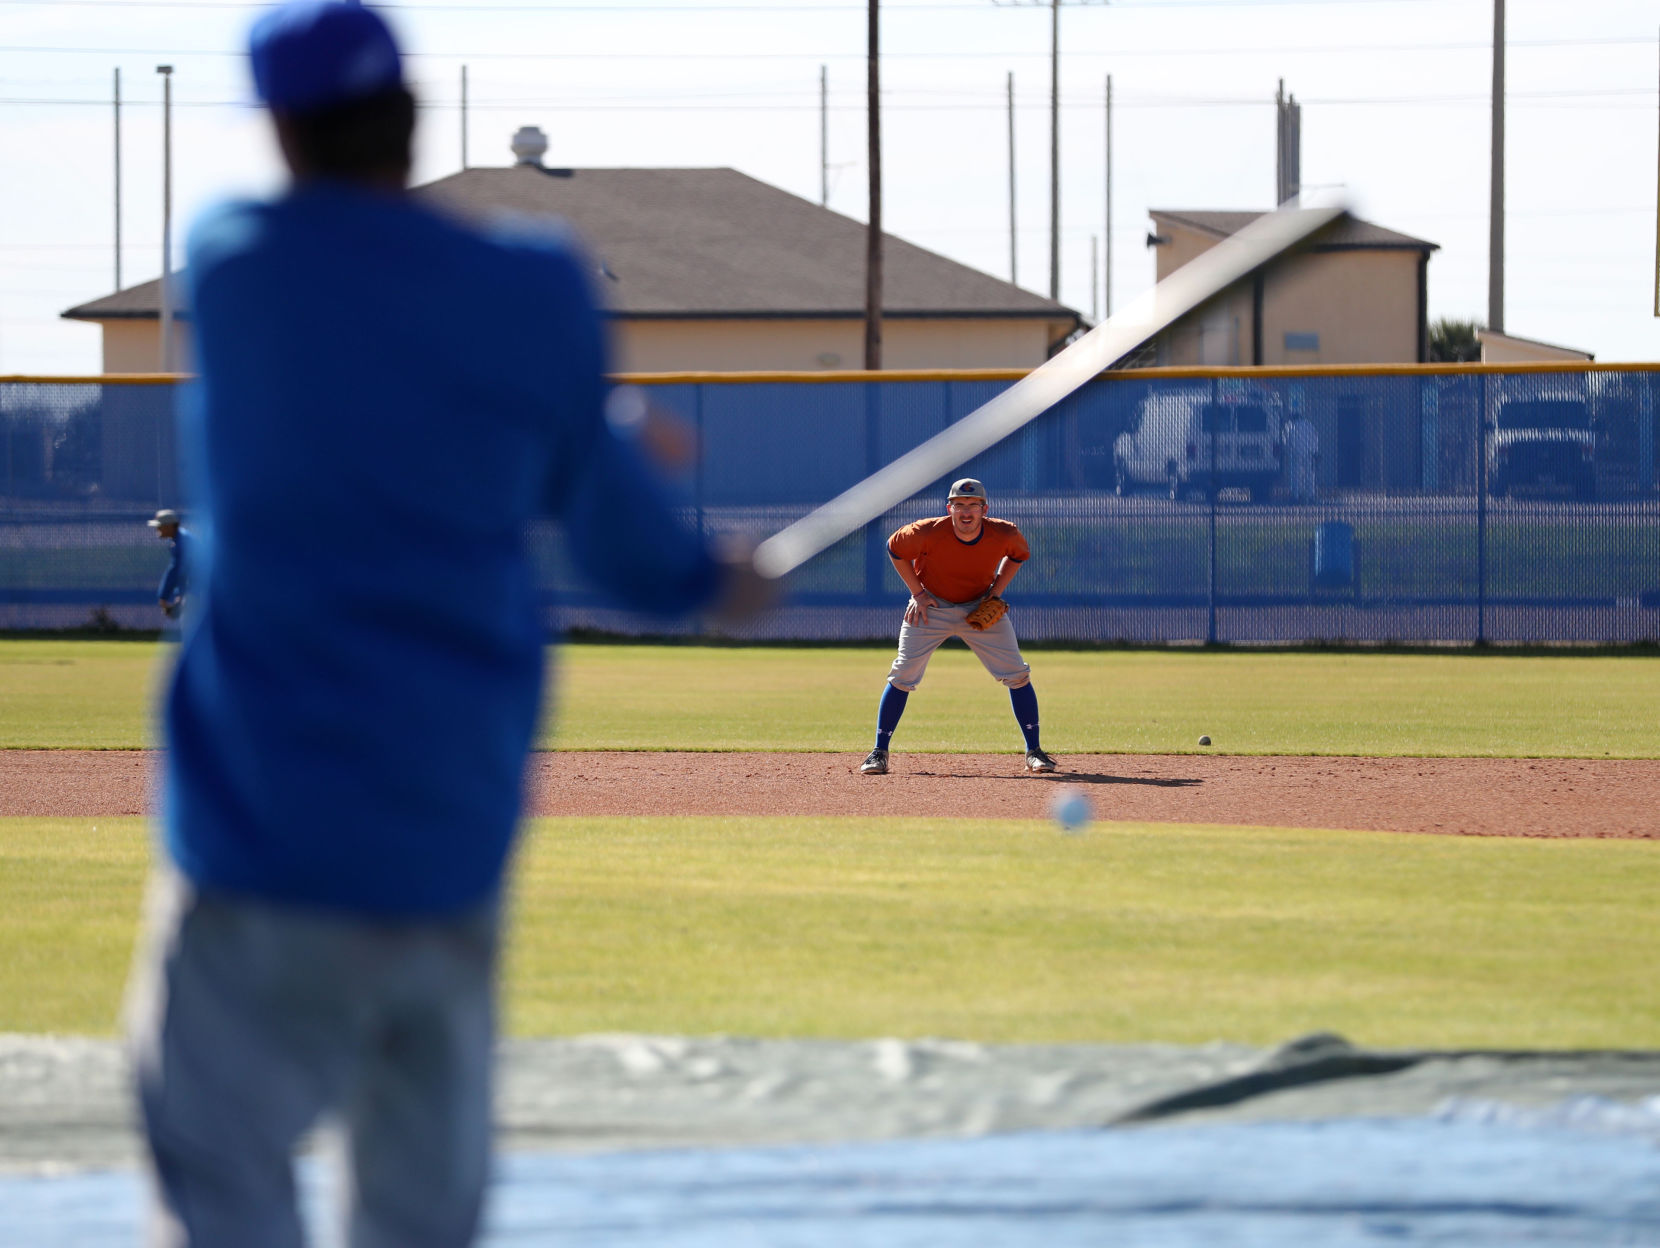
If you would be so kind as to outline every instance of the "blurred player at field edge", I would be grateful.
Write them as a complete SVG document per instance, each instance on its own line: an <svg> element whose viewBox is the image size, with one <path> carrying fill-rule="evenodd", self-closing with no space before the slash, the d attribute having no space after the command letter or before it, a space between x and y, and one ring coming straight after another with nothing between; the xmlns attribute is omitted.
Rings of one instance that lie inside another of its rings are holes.
<svg viewBox="0 0 1660 1248"><path fill-rule="evenodd" d="M164 616L169 620L176 619L180 614L189 585L191 534L183 528L179 514L171 509L161 509L146 524L156 531L158 538L168 543L169 562L158 588L158 602Z"/></svg>
<svg viewBox="0 0 1660 1248"><path fill-rule="evenodd" d="M1038 702L1008 613L983 630L969 625L969 614L982 600L1000 597L1030 554L1027 542L1014 523L989 517L986 489L980 481L965 477L950 487L947 516L924 519L899 529L888 540L888 551L895 570L912 594L902 621L897 653L879 704L875 745L859 769L864 775L887 775L890 743L910 695L919 686L932 653L951 636L961 637L995 679L1009 688L1012 707L1026 745L1025 767L1032 772L1054 772L1057 766L1040 745Z"/></svg>
<svg viewBox="0 0 1660 1248"><path fill-rule="evenodd" d="M1285 426L1283 436L1286 460L1286 471L1290 483L1292 501L1300 503L1315 501L1317 472L1320 457L1318 432L1312 422L1299 412Z"/></svg>
<svg viewBox="0 0 1660 1248"><path fill-rule="evenodd" d="M482 234L435 215L405 193L415 109L392 34L377 14L353 4L308 1L266 11L249 35L253 77L293 177L273 200L229 203L202 216L188 240L188 285L201 375L180 409L182 458L199 529L192 604L165 709L167 746L160 827L170 865L157 870L129 1022L155 1193L156 1243L294 1248L302 1243L292 1162L296 1142L323 1115L339 1118L347 1141L347 1241L354 1246L463 1246L475 1237L490 1163L490 1092L500 900L540 698L544 636L524 526L539 512L558 517L577 566L626 605L667 614L758 605L762 583L746 560L722 560L678 520L633 444L606 421L605 345L584 256L572 241L547 228Z"/></svg>

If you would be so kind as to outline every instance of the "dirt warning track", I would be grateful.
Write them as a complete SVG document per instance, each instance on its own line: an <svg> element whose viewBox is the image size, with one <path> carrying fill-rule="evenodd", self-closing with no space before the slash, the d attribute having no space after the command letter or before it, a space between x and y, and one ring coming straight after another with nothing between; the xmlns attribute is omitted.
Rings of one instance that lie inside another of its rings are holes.
<svg viewBox="0 0 1660 1248"><path fill-rule="evenodd" d="M1045 777L1023 773L1021 755L895 754L891 775L867 778L856 771L863 751L839 753L556 752L533 755L527 779L527 809L543 815L820 815L1041 818L1061 785L1085 788L1098 819L1334 828L1454 835L1660 839L1660 760L1617 760L1058 755L1062 771ZM0 751L0 816L138 815L148 811L157 755L140 751Z"/></svg>

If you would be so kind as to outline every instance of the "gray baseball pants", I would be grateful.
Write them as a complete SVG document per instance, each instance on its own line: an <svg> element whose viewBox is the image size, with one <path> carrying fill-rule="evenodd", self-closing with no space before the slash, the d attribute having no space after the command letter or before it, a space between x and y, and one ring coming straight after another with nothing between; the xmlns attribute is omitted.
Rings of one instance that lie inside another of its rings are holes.
<svg viewBox="0 0 1660 1248"><path fill-rule="evenodd" d="M902 624L897 653L888 678L889 683L908 694L919 687L932 653L951 636L961 637L994 679L1010 688L1017 688L1029 682L1031 669L1022 658L1010 615L1006 614L991 628L976 630L966 623L967 614L978 604L978 600L964 604L940 604L928 609L926 624Z"/></svg>
<svg viewBox="0 0 1660 1248"><path fill-rule="evenodd" d="M347 1242L354 1248L451 1248L472 1243L480 1219L490 1160L491 1072L499 905L494 901L452 921L380 922L198 891L170 869L152 879L147 924L129 999L129 1027L139 1104L150 1150L153 1204L149 1241L158 1248L300 1248L305 1239L296 1202L294 1152L303 1134L323 1117L338 1118L345 1131Z"/></svg>

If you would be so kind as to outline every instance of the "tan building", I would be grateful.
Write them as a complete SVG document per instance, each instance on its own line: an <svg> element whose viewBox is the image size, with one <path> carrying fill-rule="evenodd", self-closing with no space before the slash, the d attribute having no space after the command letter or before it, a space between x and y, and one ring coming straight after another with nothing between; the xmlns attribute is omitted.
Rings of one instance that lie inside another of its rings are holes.
<svg viewBox="0 0 1660 1248"><path fill-rule="evenodd" d="M479 221L503 215L566 220L586 243L597 265L596 286L611 312L616 370L644 372L856 369L864 366L865 225L731 169L560 169L543 167L534 133L514 167L470 169L417 188L414 194L445 210ZM1082 324L1077 311L887 234L884 261L883 367L890 369L1025 368L1039 365ZM151 281L70 309L62 315L102 326L107 372L160 371L159 281ZM178 335L185 349L174 358L188 361L188 325Z"/></svg>
<svg viewBox="0 0 1660 1248"><path fill-rule="evenodd" d="M1427 359L1427 263L1437 245L1349 217L1320 235L1311 247L1278 261L1184 317L1133 359L1135 364L1182 366L1414 363ZM1160 280L1259 217L1259 212L1151 211L1155 228L1148 241L1157 251L1156 276Z"/></svg>

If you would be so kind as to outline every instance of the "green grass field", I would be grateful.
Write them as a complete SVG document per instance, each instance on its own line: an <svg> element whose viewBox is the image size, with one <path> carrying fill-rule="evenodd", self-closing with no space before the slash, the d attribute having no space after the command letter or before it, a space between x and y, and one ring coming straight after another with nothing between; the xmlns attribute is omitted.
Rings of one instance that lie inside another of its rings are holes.
<svg viewBox="0 0 1660 1248"><path fill-rule="evenodd" d="M537 819L519 852L505 995L508 1029L533 1036L613 1030L794 1036L941 1035L989 1041L1274 1041L1321 1028L1375 1045L1660 1048L1660 845L1641 841L1516 841L1254 828L1104 824L1073 838L1040 821L822 818L728 819ZM1040 650L1030 655L1044 708L1046 742L1058 753L1191 751L1203 731L1228 753L1660 757L1660 658L1640 656L1086 651ZM890 650L574 645L563 649L554 690L560 749L864 749ZM113 1032L150 851L142 819L4 819L0 833L0 1031ZM153 642L0 641L0 747L136 747L151 743L151 705L168 651ZM904 750L1008 750L1014 735L1005 695L963 650L938 656L902 727Z"/></svg>
<svg viewBox="0 0 1660 1248"><path fill-rule="evenodd" d="M1195 751L1199 734L1211 735L1216 753L1660 758L1660 657L1640 655L1399 654L1037 650L1028 655L1042 702L1046 742L1055 753ZM891 651L888 647L822 649L574 645L562 648L552 686L557 728L541 745L567 749L865 750ZM153 743L152 696L167 650L152 642L0 641L0 748L137 748ZM940 652L906 714L899 746L908 751L1009 750L1014 737L1005 693L955 644Z"/></svg>
<svg viewBox="0 0 1660 1248"><path fill-rule="evenodd" d="M518 866L504 1000L509 1031L537 1035L610 1031L771 1036L950 1036L991 1042L1276 1040L1322 1028L1374 1045L1659 1048L1660 854L1649 842L1511 841L1320 831L1104 824L1070 837L1039 821L664 818L536 821L529 828ZM131 951L149 846L141 819L0 819L0 1031L112 1032Z"/></svg>

